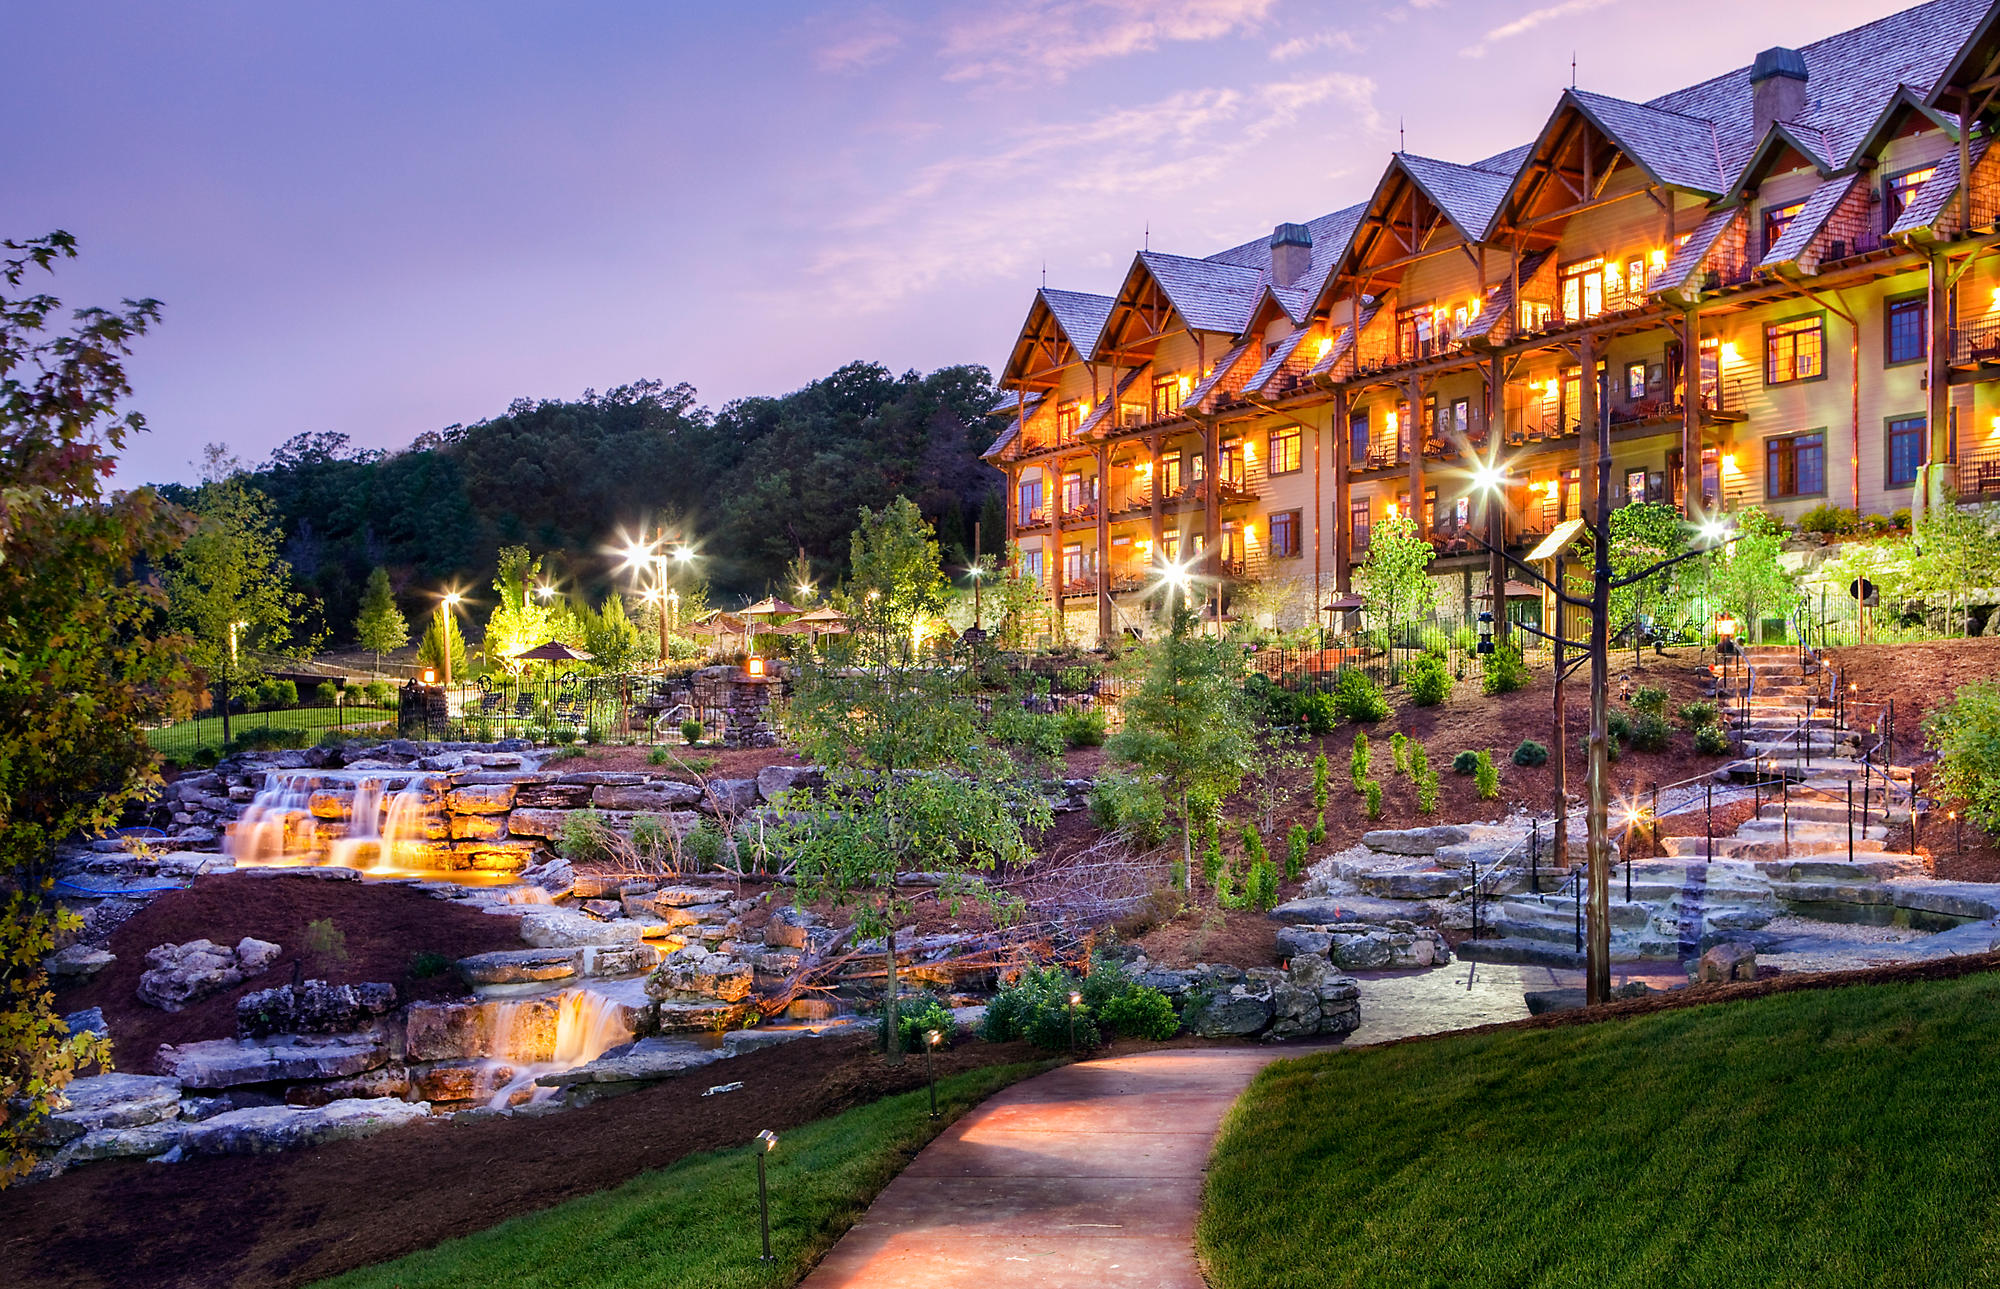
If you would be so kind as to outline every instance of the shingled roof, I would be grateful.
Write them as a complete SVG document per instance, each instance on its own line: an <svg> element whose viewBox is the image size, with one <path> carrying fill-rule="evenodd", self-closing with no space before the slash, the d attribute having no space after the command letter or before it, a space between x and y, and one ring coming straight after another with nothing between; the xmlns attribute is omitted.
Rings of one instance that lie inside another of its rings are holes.
<svg viewBox="0 0 2000 1289"><path fill-rule="evenodd" d="M1264 274L1249 267L1144 250L1139 257L1176 310L1191 329L1238 334L1247 323L1263 284Z"/></svg>
<svg viewBox="0 0 2000 1289"><path fill-rule="evenodd" d="M1889 232L1899 234L1931 229L1945 212L1948 204L1959 188L1958 159L1957 150L1952 149L1939 159L1936 172L1916 193ZM1975 166L1984 155L1991 141L1979 138L1968 145L1969 157Z"/></svg>
<svg viewBox="0 0 2000 1289"><path fill-rule="evenodd" d="M1686 286L1702 268L1710 252L1728 229L1743 213L1740 208L1730 207L1710 212L1675 252L1651 286L1654 291Z"/></svg>
<svg viewBox="0 0 2000 1289"><path fill-rule="evenodd" d="M1394 159L1435 206L1446 215L1467 241L1478 242L1489 234L1494 216L1511 186L1513 175L1399 152Z"/></svg>
<svg viewBox="0 0 2000 1289"><path fill-rule="evenodd" d="M1823 229L1839 204L1862 178L1858 175L1848 174L1823 182L1808 196L1779 239L1756 266L1761 269L1773 268L1778 265L1797 261Z"/></svg>
<svg viewBox="0 0 2000 1289"><path fill-rule="evenodd" d="M1071 344L1086 362L1094 355L1095 347L1114 304L1113 298L1109 296L1042 287L1039 294Z"/></svg>
<svg viewBox="0 0 2000 1289"><path fill-rule="evenodd" d="M1734 170L1725 174L1718 148L1716 128L1712 121L1647 104L1635 103L1583 90L1564 90L1564 103L1573 105L1657 182L1717 197L1726 191Z"/></svg>

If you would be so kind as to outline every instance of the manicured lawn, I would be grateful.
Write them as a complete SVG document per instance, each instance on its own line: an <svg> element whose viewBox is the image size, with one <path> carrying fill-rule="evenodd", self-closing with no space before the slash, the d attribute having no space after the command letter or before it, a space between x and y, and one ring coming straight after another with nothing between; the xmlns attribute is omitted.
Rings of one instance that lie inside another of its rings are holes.
<svg viewBox="0 0 2000 1289"><path fill-rule="evenodd" d="M1231 1111L1212 1161L1197 1238L1216 1289L1346 1286L1968 1286L2000 1283L2000 1158L1992 1139L2000 1114L2000 972L1947 981L1828 989L1543 1031L1514 1031L1320 1055L1270 1066Z"/></svg>
<svg viewBox="0 0 2000 1289"><path fill-rule="evenodd" d="M237 737L249 731L267 728L303 729L317 733L332 729L341 729L349 731L394 721L397 715L394 709L362 705L339 707L313 707L244 713L231 716L231 733ZM186 757L202 747L221 747L223 740L223 723L219 715L178 722L170 726L148 731L148 739L155 748L178 757Z"/></svg>
<svg viewBox="0 0 2000 1289"><path fill-rule="evenodd" d="M768 1160L774 1262L760 1263L756 1168L749 1148L694 1156L608 1191L507 1221L491 1230L319 1283L341 1289L453 1286L534 1289L776 1289L793 1285L922 1146L960 1114L1002 1087L1049 1067L1044 1063L987 1067L938 1080L939 1119L931 1121L924 1090L891 1097L785 1133Z"/></svg>

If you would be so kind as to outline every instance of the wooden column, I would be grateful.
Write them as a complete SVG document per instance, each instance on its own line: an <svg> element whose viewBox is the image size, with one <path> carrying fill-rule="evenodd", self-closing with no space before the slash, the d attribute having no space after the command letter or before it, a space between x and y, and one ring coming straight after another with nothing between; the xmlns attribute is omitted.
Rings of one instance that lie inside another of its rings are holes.
<svg viewBox="0 0 2000 1289"><path fill-rule="evenodd" d="M1219 454L1219 429L1213 419L1202 422L1203 447L1206 477L1204 492L1204 566L1211 574L1219 572L1219 542L1221 530L1221 488Z"/></svg>
<svg viewBox="0 0 2000 1289"><path fill-rule="evenodd" d="M1333 514L1335 591L1342 595L1350 593L1352 552L1351 506L1352 410L1348 392L1343 388L1335 392L1332 435L1334 454L1334 491Z"/></svg>
<svg viewBox="0 0 2000 1289"><path fill-rule="evenodd" d="M1581 371L1578 436L1579 483L1581 494L1579 514L1587 516L1595 513L1598 480L1597 457L1598 445L1596 431L1599 413L1598 388L1596 370L1596 338L1587 330L1580 338L1578 349Z"/></svg>
<svg viewBox="0 0 2000 1289"><path fill-rule="evenodd" d="M1152 547L1152 560L1157 565L1163 558L1163 477L1162 450L1163 436L1156 432L1147 436L1152 472L1150 488L1150 528Z"/></svg>
<svg viewBox="0 0 2000 1289"><path fill-rule="evenodd" d="M1683 481L1683 517L1694 522L1702 513L1702 465L1703 439L1701 427L1701 378L1699 354L1700 322L1698 311L1691 308L1684 313L1682 323L1682 358L1683 410L1681 434ZM1717 511L1722 509L1722 497L1717 497Z"/></svg>
<svg viewBox="0 0 2000 1289"><path fill-rule="evenodd" d="M1493 634L1496 641L1506 640L1508 633L1508 602L1506 596L1507 571L1503 552L1507 539L1506 527L1507 489L1504 478L1485 495L1486 539L1490 547L1488 559L1489 609L1493 616ZM1496 465L1501 461L1501 429L1495 422L1494 409L1505 405L1501 383L1501 360L1496 354L1486 364L1482 410L1488 460Z"/></svg>
<svg viewBox="0 0 2000 1289"><path fill-rule="evenodd" d="M1313 619L1316 626L1319 621L1319 608L1323 591L1323 559L1324 539L1321 478L1324 431L1316 427L1313 432L1312 457L1313 489L1312 513L1313 567Z"/></svg>
<svg viewBox="0 0 2000 1289"><path fill-rule="evenodd" d="M1049 548L1045 550L1045 573L1049 581L1053 609L1052 642L1061 643L1066 637L1066 621L1064 617L1064 552L1062 463L1060 458L1052 455L1042 467L1050 485L1048 508L1051 535Z"/></svg>
<svg viewBox="0 0 2000 1289"><path fill-rule="evenodd" d="M1409 515L1416 523L1419 535L1428 541L1432 537L1424 507L1424 446L1426 430L1423 424L1423 407L1420 381L1412 375L1404 386L1408 407L1404 431L1409 445L1407 465L1407 486L1409 490Z"/></svg>
<svg viewBox="0 0 2000 1289"><path fill-rule="evenodd" d="M1928 259L1927 427L1925 468L1920 485L1913 493L1913 519L1941 498L1943 467L1947 457L1950 394L1949 373L1951 338L1951 294L1948 262L1943 253L1934 251Z"/></svg>
<svg viewBox="0 0 2000 1289"><path fill-rule="evenodd" d="M1018 540L1020 525L1018 502L1019 466L1010 463L1003 467L1006 483L1006 491L1003 497L1006 548L1013 548ZM1010 567L1009 574L1017 571Z"/></svg>
<svg viewBox="0 0 2000 1289"><path fill-rule="evenodd" d="M1101 442L1096 449L1097 483L1097 521L1096 525L1097 557L1098 643L1100 648L1108 647L1115 630L1109 566L1108 511L1110 496L1109 463L1109 445Z"/></svg>

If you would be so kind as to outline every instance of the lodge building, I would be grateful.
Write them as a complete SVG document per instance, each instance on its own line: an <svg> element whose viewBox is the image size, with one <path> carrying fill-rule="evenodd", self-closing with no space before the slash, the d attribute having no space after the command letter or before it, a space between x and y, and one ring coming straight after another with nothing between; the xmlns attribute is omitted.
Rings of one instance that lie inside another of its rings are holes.
<svg viewBox="0 0 2000 1289"><path fill-rule="evenodd" d="M1875 514L2000 494L2000 154L1989 155L2000 91L2000 0L1938 0L1803 47L1765 50L1748 66L1641 104L1567 88L1533 142L1470 164L1396 153L1366 201L1202 258L1142 250L1112 294L1039 289L1000 377L1002 428L985 457L1006 475L1008 534L1022 568L1042 582L1066 639L1088 643L1149 624L1161 566L1191 566L1220 604L1245 583L1282 579L1309 611L1348 591L1375 524L1420 502L1440 574L1485 589L1487 514L1473 471L1492 461L1504 472L1504 540L1519 548L1594 504L1596 418L1610 422L1613 504L1665 500L1695 519L1754 505L1791 520L1822 504Z"/></svg>

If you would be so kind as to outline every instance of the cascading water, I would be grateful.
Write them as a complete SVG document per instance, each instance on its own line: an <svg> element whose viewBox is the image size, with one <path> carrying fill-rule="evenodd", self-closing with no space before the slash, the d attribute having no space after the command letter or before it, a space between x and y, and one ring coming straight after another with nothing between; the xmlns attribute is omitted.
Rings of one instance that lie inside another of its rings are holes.
<svg viewBox="0 0 2000 1289"><path fill-rule="evenodd" d="M346 835L329 843L328 860L330 864L366 871L385 864L381 819L382 783L375 779L365 779L357 785L348 814Z"/></svg>
<svg viewBox="0 0 2000 1289"><path fill-rule="evenodd" d="M386 779L374 775L356 779L327 771L272 771L239 821L228 826L224 849L238 867L327 864L380 874L428 871L426 851L436 805L430 779L414 776L391 796ZM315 807L332 800L340 818L340 835L322 843L320 822L315 816Z"/></svg>
<svg viewBox="0 0 2000 1289"><path fill-rule="evenodd" d="M553 1089L534 1088L538 1077L594 1061L610 1048L633 1041L624 1006L594 990L578 988L541 998L493 1004L489 1022L488 1050L492 1057L513 1063L514 1077L496 1091L489 1104L493 1110L507 1109L532 1088L528 1101L541 1100L553 1094ZM552 1043L548 1031L550 1006L554 1008Z"/></svg>
<svg viewBox="0 0 2000 1289"><path fill-rule="evenodd" d="M302 829L310 836L311 828L310 799L313 782L312 776L273 770L240 819L227 827L223 850L239 866L256 866L299 861L293 835Z"/></svg>

